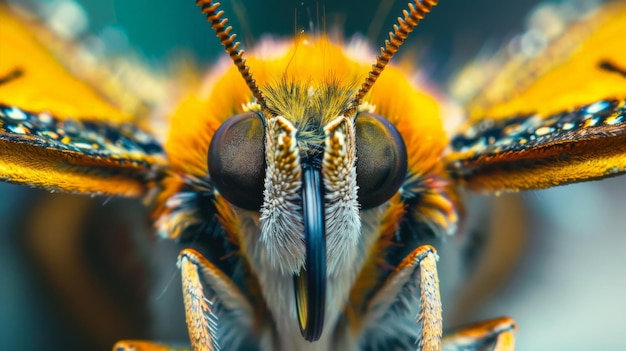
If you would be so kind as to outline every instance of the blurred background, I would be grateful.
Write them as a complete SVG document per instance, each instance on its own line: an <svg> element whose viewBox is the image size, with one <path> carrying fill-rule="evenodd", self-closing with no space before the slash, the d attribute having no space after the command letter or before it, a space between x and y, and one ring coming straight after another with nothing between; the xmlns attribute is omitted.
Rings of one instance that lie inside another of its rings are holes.
<svg viewBox="0 0 626 351"><path fill-rule="evenodd" d="M626 305L622 296L626 283L626 177L492 199L467 193L469 233L448 240L439 250L446 325L451 327L475 320L507 315L518 320L518 350L626 350L620 333L626 324ZM108 350L117 338L141 338L187 342L179 277L175 264L179 247L173 243L154 240L148 215L138 201L63 195L0 183L0 275L4 280L0 287L0 349L25 350L55 349ZM150 71L163 72L179 57L192 58L198 67L208 70L223 51L193 0L121 0L117 1L77 0L18 0L64 36L90 45L103 56L134 56ZM506 44L527 26L527 16L540 1L444 0L418 27L403 52L414 61L421 81L445 94L449 80L471 59ZM351 1L333 2L272 0L262 1L223 1L229 19L247 49L268 35L287 36L325 26L328 31L339 31L349 38L356 34L369 39L374 47L379 46L405 1ZM566 1L584 11L599 1Z"/></svg>

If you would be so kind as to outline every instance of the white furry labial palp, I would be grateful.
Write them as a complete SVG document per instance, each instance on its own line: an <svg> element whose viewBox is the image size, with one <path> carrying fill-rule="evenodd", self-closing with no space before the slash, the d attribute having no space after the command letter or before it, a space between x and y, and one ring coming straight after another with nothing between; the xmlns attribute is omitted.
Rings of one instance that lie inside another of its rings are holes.
<svg viewBox="0 0 626 351"><path fill-rule="evenodd" d="M360 262L363 258L357 257L358 245L361 238L361 225L359 213L359 205L357 200L355 136L354 125L350 119L340 116L325 126L325 147L322 166L322 173L324 185L324 191L326 226L326 237L329 287L333 292L328 300L328 309L335 312L342 309L347 300L349 292L355 278L361 267Z"/></svg>
<svg viewBox="0 0 626 351"><path fill-rule="evenodd" d="M285 275L297 274L304 265L305 253L305 246L303 232L302 206L300 202L301 196L301 174L299 150L296 139L296 129L289 121L279 115L267 120L266 135L266 172L264 186L264 199L260 215L261 229L260 242L258 264L264 265Z"/></svg>

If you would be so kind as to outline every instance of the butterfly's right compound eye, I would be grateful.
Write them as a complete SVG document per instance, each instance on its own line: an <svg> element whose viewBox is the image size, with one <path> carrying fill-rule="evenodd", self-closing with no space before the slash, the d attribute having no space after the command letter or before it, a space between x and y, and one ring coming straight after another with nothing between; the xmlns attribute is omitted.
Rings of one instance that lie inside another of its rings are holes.
<svg viewBox="0 0 626 351"><path fill-rule="evenodd" d="M356 149L357 158L356 162L358 193L358 198L362 209L369 209L380 205L389 200L399 189L407 175L407 154L405 145L402 137L394 125L383 117L372 113L363 112L357 116L355 125Z"/></svg>
<svg viewBox="0 0 626 351"><path fill-rule="evenodd" d="M259 210L262 204L265 172L264 126L260 116L254 112L246 112L232 117L222 124L212 138L208 153L208 165L210 177L212 182L222 196L229 202L238 207L249 210Z"/></svg>

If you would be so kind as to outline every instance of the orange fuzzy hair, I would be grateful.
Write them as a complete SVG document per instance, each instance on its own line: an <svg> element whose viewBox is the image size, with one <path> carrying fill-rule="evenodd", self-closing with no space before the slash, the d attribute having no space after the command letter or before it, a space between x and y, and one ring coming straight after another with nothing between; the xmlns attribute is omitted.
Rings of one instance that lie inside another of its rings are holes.
<svg viewBox="0 0 626 351"><path fill-rule="evenodd" d="M203 176L207 175L207 154L211 138L219 126L230 117L244 111L244 105L253 100L252 95L235 66L231 65L220 77L210 77L207 89L187 95L173 113L170 134L165 146L175 172ZM435 100L415 87L408 78L411 74L392 66L387 68L363 101L375 106L375 113L382 115L394 124L403 137L407 147L409 169L412 174L423 175L440 172L441 156L447 142L441 123L440 112ZM362 81L370 69L375 55L351 52L323 37L317 38L300 38L287 45L276 43L265 43L255 52L247 57L247 63L261 90L283 79L298 82L305 82L315 89L326 84L331 80L345 82L348 89Z"/></svg>

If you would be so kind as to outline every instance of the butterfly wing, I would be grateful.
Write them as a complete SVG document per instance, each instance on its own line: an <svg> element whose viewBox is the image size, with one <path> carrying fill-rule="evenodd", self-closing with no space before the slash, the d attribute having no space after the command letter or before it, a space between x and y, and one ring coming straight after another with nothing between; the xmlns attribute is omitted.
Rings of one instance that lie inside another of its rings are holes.
<svg viewBox="0 0 626 351"><path fill-rule="evenodd" d="M145 192L151 181L157 178L167 165L166 158L158 141L132 123L138 117L119 104L115 104L105 93L103 88L98 89L75 76L67 67L61 64L47 47L41 44L42 37L50 45L64 46L61 50L68 48L66 54L79 54L68 44L37 35L34 23L26 23L4 6L0 6L0 42L2 46L0 53L0 179L7 181L55 190L85 193L137 196Z"/></svg>
<svg viewBox="0 0 626 351"><path fill-rule="evenodd" d="M626 42L622 39L626 29L626 6L623 1L606 5L594 14L568 25L568 30L556 38L538 55L516 55L498 69L498 73L486 79L478 94L467 105L469 120L452 140L451 150L446 160L449 171L460 183L476 190L495 191L534 189L608 177L626 172Z"/></svg>

